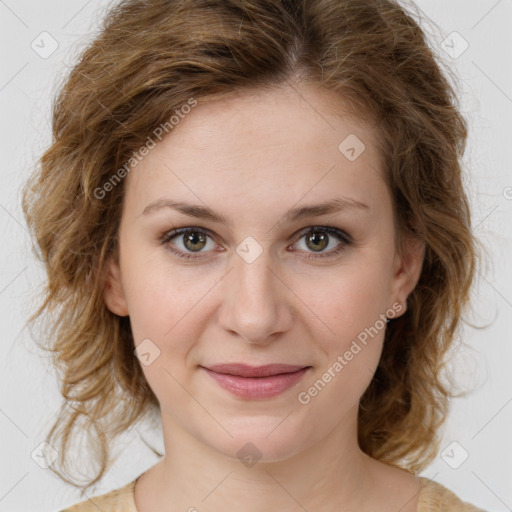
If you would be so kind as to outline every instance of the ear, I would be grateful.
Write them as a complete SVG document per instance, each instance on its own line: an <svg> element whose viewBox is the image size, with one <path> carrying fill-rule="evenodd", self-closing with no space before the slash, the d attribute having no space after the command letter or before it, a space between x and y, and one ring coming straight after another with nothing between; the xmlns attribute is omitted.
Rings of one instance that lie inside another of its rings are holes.
<svg viewBox="0 0 512 512"><path fill-rule="evenodd" d="M106 274L104 282L103 296L105 303L110 311L120 316L128 316L128 308L122 284L120 267L116 255L110 255L106 264Z"/></svg>
<svg viewBox="0 0 512 512"><path fill-rule="evenodd" d="M407 297L414 289L420 277L423 265L425 253L425 242L417 237L410 235L404 235L402 252L396 252L394 264L394 271L391 296L403 306L402 315L406 310Z"/></svg>

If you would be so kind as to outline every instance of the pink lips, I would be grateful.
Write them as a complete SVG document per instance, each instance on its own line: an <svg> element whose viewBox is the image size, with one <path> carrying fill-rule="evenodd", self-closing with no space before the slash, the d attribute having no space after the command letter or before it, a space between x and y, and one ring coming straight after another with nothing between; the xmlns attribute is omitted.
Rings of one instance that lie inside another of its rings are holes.
<svg viewBox="0 0 512 512"><path fill-rule="evenodd" d="M253 367L243 364L233 363L229 364L214 365L207 368L202 367L221 387L240 397L250 399L264 399L276 396L293 386L299 381L310 367L282 364L273 364L257 367Z"/></svg>

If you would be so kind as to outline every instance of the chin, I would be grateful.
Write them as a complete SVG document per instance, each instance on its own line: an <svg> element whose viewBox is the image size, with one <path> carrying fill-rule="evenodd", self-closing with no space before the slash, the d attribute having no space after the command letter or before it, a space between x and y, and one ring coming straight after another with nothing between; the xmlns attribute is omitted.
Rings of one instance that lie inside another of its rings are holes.
<svg viewBox="0 0 512 512"><path fill-rule="evenodd" d="M295 429L290 427L287 419L280 424L284 417L280 419L273 417L262 418L258 417L252 418L239 422L234 421L225 426L233 437L226 436L202 439L214 449L228 457L238 459L248 467L257 462L278 462L291 458L305 449L313 440L304 438L304 429Z"/></svg>

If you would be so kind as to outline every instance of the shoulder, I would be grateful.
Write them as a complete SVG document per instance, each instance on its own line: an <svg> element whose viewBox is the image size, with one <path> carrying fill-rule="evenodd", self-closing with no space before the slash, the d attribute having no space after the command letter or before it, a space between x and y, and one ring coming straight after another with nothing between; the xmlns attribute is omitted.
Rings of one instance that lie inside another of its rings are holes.
<svg viewBox="0 0 512 512"><path fill-rule="evenodd" d="M420 476L421 490L419 496L418 507L417 512L486 512L470 504L461 500L451 491L435 481Z"/></svg>
<svg viewBox="0 0 512 512"><path fill-rule="evenodd" d="M421 490L419 496L417 512L486 512L469 503L461 501L454 493L435 481L420 476ZM134 499L134 490L136 479L124 486L104 494L88 499L59 512L96 512L100 510L103 512L137 512Z"/></svg>
<svg viewBox="0 0 512 512"><path fill-rule="evenodd" d="M77 504L60 511L61 512L98 512L99 509L103 512L137 512L135 506L134 495L135 479L124 486L104 494L90 498Z"/></svg>

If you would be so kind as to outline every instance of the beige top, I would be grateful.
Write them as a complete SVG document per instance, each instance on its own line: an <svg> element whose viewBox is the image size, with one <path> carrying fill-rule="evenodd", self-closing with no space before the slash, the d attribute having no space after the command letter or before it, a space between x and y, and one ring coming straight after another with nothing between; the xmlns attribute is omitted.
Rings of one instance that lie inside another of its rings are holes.
<svg viewBox="0 0 512 512"><path fill-rule="evenodd" d="M421 486L418 505L417 512L486 512L481 509L462 501L453 493L438 483L423 477L419 477ZM123 487L82 502L59 512L97 512L100 510L103 512L138 512L135 504L134 497L135 479Z"/></svg>

